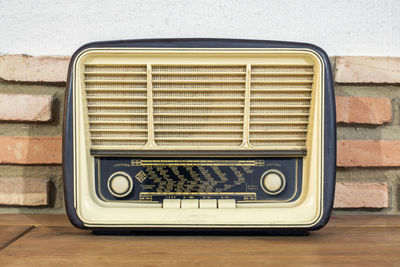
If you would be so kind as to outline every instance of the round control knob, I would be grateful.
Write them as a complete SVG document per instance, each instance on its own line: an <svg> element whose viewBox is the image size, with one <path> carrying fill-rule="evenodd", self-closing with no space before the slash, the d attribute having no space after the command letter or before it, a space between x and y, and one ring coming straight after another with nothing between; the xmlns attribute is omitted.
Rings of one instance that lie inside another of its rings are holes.
<svg viewBox="0 0 400 267"><path fill-rule="evenodd" d="M132 192L133 186L133 182L131 178L127 173L123 172L114 172L109 178L107 184L110 193L114 196L118 198L121 198L126 196Z"/></svg>
<svg viewBox="0 0 400 267"><path fill-rule="evenodd" d="M269 170L262 175L260 181L262 189L268 194L272 195L276 195L282 192L284 189L286 185L286 181L285 177L282 172L278 171L279 170L271 169L273 170Z"/></svg>

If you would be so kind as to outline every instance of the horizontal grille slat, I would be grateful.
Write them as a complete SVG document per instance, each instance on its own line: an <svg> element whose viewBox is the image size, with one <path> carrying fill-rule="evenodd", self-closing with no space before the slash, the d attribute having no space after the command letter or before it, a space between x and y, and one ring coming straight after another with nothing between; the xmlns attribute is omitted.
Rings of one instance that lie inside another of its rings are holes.
<svg viewBox="0 0 400 267"><path fill-rule="evenodd" d="M218 121L180 121L154 121L154 124L174 124L178 126L183 124L184 123L189 123L192 125L201 124L212 125L216 124L218 125L222 123ZM224 124L234 124L241 125L244 123L241 121L233 121L231 122L224 122Z"/></svg>
<svg viewBox="0 0 400 267"><path fill-rule="evenodd" d="M257 80L255 81L251 81L252 84L258 83L261 84L310 84L314 82L311 80Z"/></svg>
<svg viewBox="0 0 400 267"><path fill-rule="evenodd" d="M146 73L147 67L146 69L146 65L136 65L116 64L85 64L85 71L83 72L105 72L109 73L128 72L141 72Z"/></svg>
<svg viewBox="0 0 400 267"><path fill-rule="evenodd" d="M307 113L252 113L251 116L254 117L300 117L307 116L307 118L309 114Z"/></svg>
<svg viewBox="0 0 400 267"><path fill-rule="evenodd" d="M89 92L136 92L146 92L147 90L143 88L144 89L140 89L136 88L135 89L129 88L87 88L86 91Z"/></svg>
<svg viewBox="0 0 400 267"><path fill-rule="evenodd" d="M109 117L116 116L120 116L122 117L127 116L131 117L138 116L147 116L147 114L143 113L122 113L112 112L108 113L102 112L104 113L94 112L90 113L89 111L89 116L104 116L106 117L111 116Z"/></svg>
<svg viewBox="0 0 400 267"><path fill-rule="evenodd" d="M158 73L172 73L176 72L180 73L191 72L195 73L202 72L213 73L224 72L238 72L245 73L246 69L246 66L242 65L236 65L238 66L232 65L206 65L208 64L200 65L201 64L193 65L182 65L178 66L174 65L169 65L165 64L163 65L154 65L152 68L153 73L157 74Z"/></svg>
<svg viewBox="0 0 400 267"><path fill-rule="evenodd" d="M93 99L100 100L111 100L115 99L122 100L145 100L148 98L145 96L106 96L108 97L102 96L87 96L86 98L89 100Z"/></svg>
<svg viewBox="0 0 400 267"><path fill-rule="evenodd" d="M197 101L204 100L213 100L211 101L218 100L240 100L240 98L236 97L230 97L218 96L200 97L182 97L170 96L172 97L166 96L162 96L158 97L153 97L153 100L164 100L183 101L188 101L193 100Z"/></svg>
<svg viewBox="0 0 400 267"><path fill-rule="evenodd" d="M231 138L227 137L220 138L212 137L207 138L202 135L200 140L198 136L190 137L179 136L157 137L155 138L159 141L175 141L184 143L187 141L196 142L194 143L208 142L213 141L211 142L216 142L235 141L239 141L239 143L242 139L242 137Z"/></svg>
<svg viewBox="0 0 400 267"><path fill-rule="evenodd" d="M264 105L260 105L252 104L250 107L255 110L258 109L287 109L285 108L292 109L304 108L308 108L311 106L309 105L267 105L269 106Z"/></svg>
<svg viewBox="0 0 400 267"><path fill-rule="evenodd" d="M253 70L252 75L252 77L267 76L304 76L313 76L313 73L311 72L258 72ZM307 79L309 79L308 77Z"/></svg>
<svg viewBox="0 0 400 267"><path fill-rule="evenodd" d="M90 139L95 140L109 140L114 141L123 140L130 141L147 140L147 137L135 137L134 140L131 140L134 138L130 137L118 136L113 137L105 136L97 137L95 136Z"/></svg>
<svg viewBox="0 0 400 267"><path fill-rule="evenodd" d="M233 76L240 75L240 74L244 75L247 73L243 72L219 72L204 72L198 71L200 72L190 71L180 72L176 71L172 72L168 72L164 71L165 72L153 72L154 74L154 76L175 76L173 75L192 76L196 75L201 76L222 76L220 75Z"/></svg>
<svg viewBox="0 0 400 267"><path fill-rule="evenodd" d="M104 107L111 108L132 108L130 109L137 108L144 108L148 107L146 105L142 105L126 104L94 104L92 105L90 104L86 105L90 108Z"/></svg>
<svg viewBox="0 0 400 267"><path fill-rule="evenodd" d="M236 91L237 92L244 92L244 89L240 88L233 88L229 89L223 88L198 88L194 90L193 88L156 88L158 89L153 89L153 92L160 93L166 92L185 93L198 93L196 94L203 92L218 93L222 92L226 93L227 92L231 93Z"/></svg>
<svg viewBox="0 0 400 267"><path fill-rule="evenodd" d="M90 122L90 123L94 125L97 124L115 124L123 124L124 126L132 124L132 125L143 124L147 124L147 122L145 121L136 121L132 120L126 121L105 121L97 120L99 121L94 120Z"/></svg>
<svg viewBox="0 0 400 267"><path fill-rule="evenodd" d="M223 84L227 82L226 80L154 80L153 83L158 83L179 84L177 83L185 84L204 83L208 83L210 84L215 83L219 84L217 83ZM230 80L229 83L234 83L243 84L246 82L239 80Z"/></svg>
<svg viewBox="0 0 400 267"><path fill-rule="evenodd" d="M93 129L93 128L89 130L92 132L147 132L147 130L145 129L114 129L110 128L104 129L95 129L97 128Z"/></svg>
<svg viewBox="0 0 400 267"><path fill-rule="evenodd" d="M199 117L230 117L235 116L233 117L242 116L244 115L240 113L222 113L224 114L218 113L204 113L200 114L196 113L154 113L154 116L171 117L190 117L194 116Z"/></svg>
<svg viewBox="0 0 400 267"><path fill-rule="evenodd" d="M253 65L252 68L252 75L253 73L264 72L269 72L273 73L276 72L285 73L302 72L306 72L312 74L313 72L313 65L304 64L304 65L289 64L287 65L282 64L280 65L276 64L270 65L263 65L257 64L259 65Z"/></svg>
<svg viewBox="0 0 400 267"><path fill-rule="evenodd" d="M86 80L86 83L106 84L111 83L119 84L122 83L147 83L147 81L145 80Z"/></svg>
<svg viewBox="0 0 400 267"><path fill-rule="evenodd" d="M307 125L308 123L308 121L304 121L306 120L302 121L251 121L252 125L286 125Z"/></svg>
<svg viewBox="0 0 400 267"><path fill-rule="evenodd" d="M107 76L131 76L142 75L146 75L146 73L145 71L139 72L128 72L116 71L112 72L104 71L85 71L84 74L90 76L90 75Z"/></svg>
<svg viewBox="0 0 400 267"><path fill-rule="evenodd" d="M244 106L242 105L237 105L239 106L231 105L153 105L153 107L158 108L166 108L164 109L171 108L184 108L182 109L189 108L205 108L209 109L216 108L227 109L236 108L241 108Z"/></svg>
<svg viewBox="0 0 400 267"><path fill-rule="evenodd" d="M146 84L144 83L107 83L95 82L91 83L91 82L85 84L86 88L86 90L91 89L95 89L99 90L100 89L121 91L128 89L138 89L139 91L144 89L145 91L146 89Z"/></svg>
<svg viewBox="0 0 400 267"><path fill-rule="evenodd" d="M92 148L138 148L151 147L155 149L182 148L193 149L210 147L260 149L305 150L314 81L314 67L310 64L149 64L116 64L86 64L83 73L85 88L86 107Z"/></svg>
<svg viewBox="0 0 400 267"><path fill-rule="evenodd" d="M303 133L307 131L306 129L292 129L288 128L290 129L258 129L260 130L251 129L250 132L259 133L286 133L284 132L291 133Z"/></svg>

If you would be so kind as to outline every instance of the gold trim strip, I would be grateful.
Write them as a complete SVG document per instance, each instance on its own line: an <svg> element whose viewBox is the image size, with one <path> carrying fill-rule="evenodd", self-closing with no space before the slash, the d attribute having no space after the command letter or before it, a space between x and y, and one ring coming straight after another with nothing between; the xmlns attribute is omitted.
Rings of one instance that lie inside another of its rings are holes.
<svg viewBox="0 0 400 267"><path fill-rule="evenodd" d="M260 160L220 160L222 161L214 160L167 160L169 159L161 160L146 160L140 159L142 160L131 160L131 166L167 166L165 165L172 166L192 166L196 165L215 166L264 166L264 161Z"/></svg>

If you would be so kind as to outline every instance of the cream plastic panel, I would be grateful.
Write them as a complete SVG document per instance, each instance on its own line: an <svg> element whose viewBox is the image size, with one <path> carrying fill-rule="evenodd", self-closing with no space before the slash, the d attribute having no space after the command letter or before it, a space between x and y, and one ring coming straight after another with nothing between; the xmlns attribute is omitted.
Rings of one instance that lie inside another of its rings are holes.
<svg viewBox="0 0 400 267"><path fill-rule="evenodd" d="M237 49L90 49L81 53L74 63L74 77L76 89L74 93L74 125L75 205L79 218L88 226L200 226L286 227L310 226L316 223L322 213L323 145L323 64L319 56L310 50ZM187 149L191 150L212 149L297 150L308 149L303 159L303 185L301 197L293 203L237 203L236 209L161 209L162 204L105 202L98 199L94 190L94 159L90 154L90 148L113 149Z"/></svg>

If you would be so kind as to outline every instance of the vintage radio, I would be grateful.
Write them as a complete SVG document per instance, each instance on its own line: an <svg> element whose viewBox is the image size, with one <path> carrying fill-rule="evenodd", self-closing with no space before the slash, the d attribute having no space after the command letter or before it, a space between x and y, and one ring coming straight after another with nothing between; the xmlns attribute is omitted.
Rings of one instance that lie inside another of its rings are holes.
<svg viewBox="0 0 400 267"><path fill-rule="evenodd" d="M315 230L325 225L330 217L334 196L336 157L336 131L334 94L329 59L323 50L313 45L300 43L246 40L212 39L160 39L101 42L88 44L82 47L72 56L69 68L65 106L63 156L66 208L71 222L81 229L244 229L248 230L273 229L292 229Z"/></svg>

